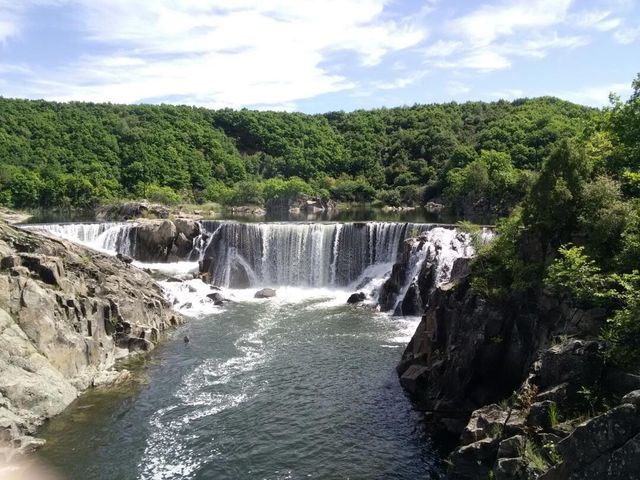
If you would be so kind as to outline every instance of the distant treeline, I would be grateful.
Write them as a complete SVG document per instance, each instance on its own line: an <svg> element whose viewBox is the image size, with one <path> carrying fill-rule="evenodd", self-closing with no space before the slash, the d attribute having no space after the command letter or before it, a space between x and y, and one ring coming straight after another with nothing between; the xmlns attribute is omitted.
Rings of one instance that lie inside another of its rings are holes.
<svg viewBox="0 0 640 480"><path fill-rule="evenodd" d="M418 205L428 200L442 198L459 209L472 208L505 214L521 198L555 143L564 138L580 138L586 143L598 141L598 122L602 112L549 97L512 101L455 103L310 115L295 113L220 110L168 105L121 105L0 99L0 204L16 207L87 207L121 198L147 198L168 203L187 202L218 202L224 204L261 204L270 199L301 193L355 202L378 202L390 205Z"/></svg>

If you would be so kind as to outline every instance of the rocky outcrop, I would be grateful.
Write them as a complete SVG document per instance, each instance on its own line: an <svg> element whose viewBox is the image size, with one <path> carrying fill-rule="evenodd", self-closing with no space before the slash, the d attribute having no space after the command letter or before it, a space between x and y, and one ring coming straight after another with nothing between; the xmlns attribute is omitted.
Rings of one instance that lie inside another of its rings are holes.
<svg viewBox="0 0 640 480"><path fill-rule="evenodd" d="M131 255L137 260L144 262L161 262L185 260L193 248L194 239L200 234L200 223L190 218L178 218L171 220L151 220L138 222L132 228L131 237L133 238Z"/></svg>
<svg viewBox="0 0 640 480"><path fill-rule="evenodd" d="M640 388L639 376L605 365L598 333L604 322L604 311L600 309L580 310L541 291L537 295L513 296L494 303L479 295L472 289L468 278L470 266L461 263L452 274L452 282L435 289L427 298L428 308L398 366L401 384L427 414L429 425L436 430L448 432L456 439L457 446L450 455L449 479L485 479L491 475L497 479L639 478L638 454L640 445L640 389L623 397L622 404L607 411L604 403L596 398L604 390L615 397ZM585 417L593 417L596 409L601 413L581 424Z"/></svg>
<svg viewBox="0 0 640 480"><path fill-rule="evenodd" d="M67 242L41 236L0 223L0 442L26 452L37 442L32 437L36 428L43 420L62 411L81 392L90 386L111 381L121 376L114 373L105 374L118 358L137 352L150 350L166 330L181 321L166 302L159 287L147 273L135 268L127 268L121 261Z"/></svg>

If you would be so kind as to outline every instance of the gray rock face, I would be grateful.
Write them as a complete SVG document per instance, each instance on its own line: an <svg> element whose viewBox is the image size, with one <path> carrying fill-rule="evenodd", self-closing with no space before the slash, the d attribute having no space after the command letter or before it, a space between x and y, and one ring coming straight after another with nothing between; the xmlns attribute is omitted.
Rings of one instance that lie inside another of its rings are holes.
<svg viewBox="0 0 640 480"><path fill-rule="evenodd" d="M94 384L107 383L104 375L118 357L139 351L148 351L166 329L181 322L164 300L161 290L148 274L136 268L127 268L121 261L67 242L38 236L0 223L0 441L12 442L24 451L37 445L37 440L28 438L43 420L60 412L84 390Z"/></svg>
<svg viewBox="0 0 640 480"><path fill-rule="evenodd" d="M545 480L551 480L570 479L574 480L591 478L616 480L636 479L640 478L640 412L634 404L623 404L597 417L596 417L577 427L574 432L558 443L557 449L561 456L563 461L538 478Z"/></svg>

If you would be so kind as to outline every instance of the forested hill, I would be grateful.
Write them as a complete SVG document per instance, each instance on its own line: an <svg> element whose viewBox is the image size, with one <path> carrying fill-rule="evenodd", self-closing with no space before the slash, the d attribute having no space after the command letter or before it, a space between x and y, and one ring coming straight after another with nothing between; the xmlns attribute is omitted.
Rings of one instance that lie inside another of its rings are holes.
<svg viewBox="0 0 640 480"><path fill-rule="evenodd" d="M213 201L226 204L263 203L266 199L300 192L349 201L377 201L392 205L412 205L443 196L456 206L475 204L488 211L502 212L518 201L555 142L566 137L578 137L589 143L599 111L549 97L513 101L454 103L316 115L293 113L221 110L165 105L120 105L0 99L0 204L16 207L59 206L86 207L118 197L144 197L169 202L194 202Z"/></svg>

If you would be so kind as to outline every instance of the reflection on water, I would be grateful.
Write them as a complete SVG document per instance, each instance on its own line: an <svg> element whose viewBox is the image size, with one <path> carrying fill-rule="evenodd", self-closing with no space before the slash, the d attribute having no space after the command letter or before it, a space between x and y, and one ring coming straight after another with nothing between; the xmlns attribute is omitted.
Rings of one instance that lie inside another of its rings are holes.
<svg viewBox="0 0 640 480"><path fill-rule="evenodd" d="M400 210L396 211L377 208L365 205L339 209L326 212L310 213L299 212L295 213L285 210L269 212L264 216L250 215L225 211L208 219L217 220L234 220L250 222L293 221L309 221L314 222L331 221L342 222L377 221L423 223L454 223L459 219L447 211L436 213L430 212L423 208L417 208L410 210ZM27 221L30 223L95 222L96 218L94 212L70 211L58 211L46 210L33 212L33 216Z"/></svg>

